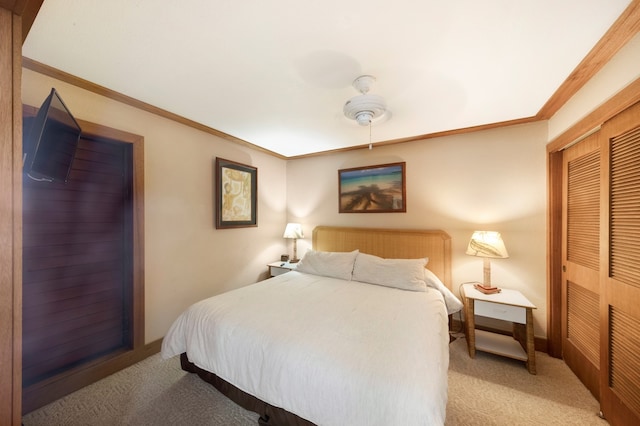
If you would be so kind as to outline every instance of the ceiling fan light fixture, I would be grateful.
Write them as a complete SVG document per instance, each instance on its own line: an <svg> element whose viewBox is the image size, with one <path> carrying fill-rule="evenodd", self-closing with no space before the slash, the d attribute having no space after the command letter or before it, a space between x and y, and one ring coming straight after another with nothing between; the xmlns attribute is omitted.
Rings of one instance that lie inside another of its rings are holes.
<svg viewBox="0 0 640 426"><path fill-rule="evenodd" d="M368 125L372 121L374 114L370 111L361 111L356 114L355 119L359 125Z"/></svg>
<svg viewBox="0 0 640 426"><path fill-rule="evenodd" d="M360 125L364 126L368 125L375 119L383 115L386 111L386 102L380 95L373 95L368 93L372 84L375 80L374 76L364 75L355 79L352 86L363 94L350 98L345 104L343 108L344 115L348 118L355 121Z"/></svg>
<svg viewBox="0 0 640 426"><path fill-rule="evenodd" d="M364 94L353 97L344 104L344 113L347 118L354 120L359 124L365 126L369 124L369 122L383 115L386 110L386 103L383 98L377 95L368 94Z"/></svg>

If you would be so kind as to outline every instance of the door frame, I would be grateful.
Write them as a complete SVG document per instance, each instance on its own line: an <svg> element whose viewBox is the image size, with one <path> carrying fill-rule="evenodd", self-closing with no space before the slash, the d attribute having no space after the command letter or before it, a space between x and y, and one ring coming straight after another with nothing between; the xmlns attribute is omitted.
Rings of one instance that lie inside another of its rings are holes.
<svg viewBox="0 0 640 426"><path fill-rule="evenodd" d="M562 187L563 183L562 164L563 150L576 143L600 128L603 123L636 103L640 101L640 79L637 79L552 141L546 145L547 157L547 176L548 196L547 219L547 307L548 311L547 322L548 354L558 358L562 358L562 330L561 326L562 312L562 209Z"/></svg>
<svg viewBox="0 0 640 426"><path fill-rule="evenodd" d="M22 389L22 412L27 413L74 391L86 386L140 361L158 351L157 344L145 345L144 274L144 137L87 121L77 119L85 137L100 139L109 139L132 145L132 172L133 176L132 215L133 228L132 271L133 280L132 287L132 349L100 359L72 370L58 377L54 377L27 389ZM22 110L23 116L31 116L37 113L37 107L23 105Z"/></svg>

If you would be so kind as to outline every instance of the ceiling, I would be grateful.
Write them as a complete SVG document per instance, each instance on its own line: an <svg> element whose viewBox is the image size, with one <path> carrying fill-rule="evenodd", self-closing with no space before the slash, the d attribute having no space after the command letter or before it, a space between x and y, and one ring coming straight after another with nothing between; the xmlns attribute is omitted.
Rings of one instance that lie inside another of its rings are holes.
<svg viewBox="0 0 640 426"><path fill-rule="evenodd" d="M362 1L358 0L164 0L45 0L23 45L23 56L284 156L291 157L425 135L535 116L627 7L632 0L439 0ZM358 76L368 74L377 78L369 93L384 97L388 110L381 118L374 119L371 126L360 126L343 115L343 104L360 93L351 85Z"/></svg>

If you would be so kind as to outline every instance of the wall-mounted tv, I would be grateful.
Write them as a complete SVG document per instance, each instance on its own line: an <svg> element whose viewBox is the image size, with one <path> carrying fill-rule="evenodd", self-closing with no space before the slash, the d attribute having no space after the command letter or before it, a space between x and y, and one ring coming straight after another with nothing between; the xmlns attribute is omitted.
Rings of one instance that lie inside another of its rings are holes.
<svg viewBox="0 0 640 426"><path fill-rule="evenodd" d="M81 128L62 100L55 88L52 88L51 92L40 108L29 130L25 132L25 136L23 140L24 150L23 164L25 173L30 177L36 180L66 182L72 165L81 132Z"/></svg>

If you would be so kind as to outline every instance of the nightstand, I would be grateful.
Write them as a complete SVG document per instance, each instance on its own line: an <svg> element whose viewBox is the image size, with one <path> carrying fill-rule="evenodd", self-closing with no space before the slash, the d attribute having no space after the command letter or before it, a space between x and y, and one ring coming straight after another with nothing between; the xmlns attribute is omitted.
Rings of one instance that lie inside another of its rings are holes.
<svg viewBox="0 0 640 426"><path fill-rule="evenodd" d="M274 277L288 272L296 269L298 263L292 263L279 261L277 262L273 262L268 264L270 277Z"/></svg>
<svg viewBox="0 0 640 426"><path fill-rule="evenodd" d="M536 374L534 337L532 310L537 308L530 301L517 290L502 289L500 293L492 294L485 294L475 289L473 284L463 284L461 288L461 297L463 298L468 350L471 358L475 358L476 350L481 351L525 361L529 373ZM503 335L482 330L475 330L475 315L509 322L513 323L513 336ZM523 327L525 336L523 346L515 337Z"/></svg>

